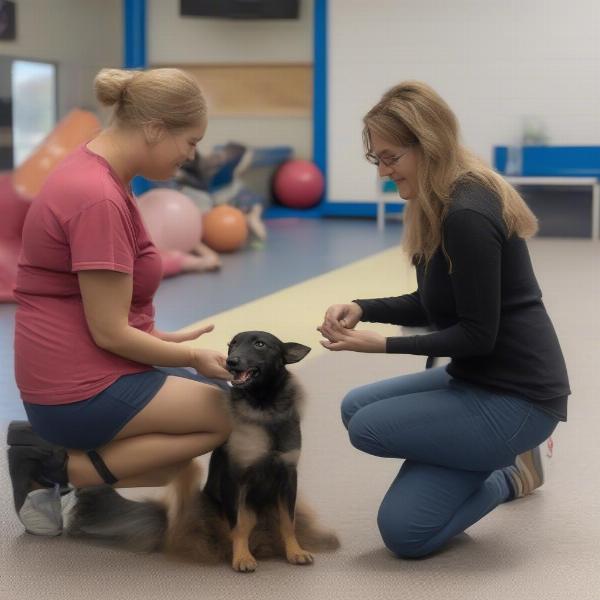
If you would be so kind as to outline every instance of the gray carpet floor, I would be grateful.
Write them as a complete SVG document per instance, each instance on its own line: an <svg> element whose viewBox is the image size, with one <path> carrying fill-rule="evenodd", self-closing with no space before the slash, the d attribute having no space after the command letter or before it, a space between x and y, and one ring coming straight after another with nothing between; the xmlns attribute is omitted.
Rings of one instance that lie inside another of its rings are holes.
<svg viewBox="0 0 600 600"><path fill-rule="evenodd" d="M0 596L1 600L126 599L228 599L323 599L327 597L349 599L459 599L598 600L600 596L600 449L599 436L600 410L598 374L600 347L600 245L586 240L537 239L531 242L532 259L567 360L573 392L568 422L556 429L554 457L546 464L547 483L532 496L503 505L455 539L443 552L423 560L397 560L383 546L376 527L377 508L401 461L380 459L359 453L351 447L339 419L339 403L345 392L357 385L423 368L422 358L348 354L328 354L294 367L308 392L300 475L300 492L316 510L324 524L335 528L343 544L337 553L317 555L314 566L296 567L277 560L260 562L258 572L247 576L234 573L228 566L206 567L172 562L160 555L136 555L64 538L44 539L24 534L12 510L4 453L0 454L0 531ZM156 494L158 490L134 490L132 496Z"/></svg>

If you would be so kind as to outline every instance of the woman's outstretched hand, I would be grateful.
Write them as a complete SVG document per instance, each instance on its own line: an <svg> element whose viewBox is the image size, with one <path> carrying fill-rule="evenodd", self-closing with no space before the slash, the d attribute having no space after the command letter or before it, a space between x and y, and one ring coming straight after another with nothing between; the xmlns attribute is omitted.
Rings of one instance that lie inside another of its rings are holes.
<svg viewBox="0 0 600 600"><path fill-rule="evenodd" d="M350 329L353 329L361 319L363 312L361 307L357 304L352 302L347 304L334 304L327 309L324 319L323 325L331 326L334 323L338 323L343 327Z"/></svg>
<svg viewBox="0 0 600 600"><path fill-rule="evenodd" d="M320 341L321 345L330 350L335 351L347 350L348 351L378 353L384 353L386 350L386 338L382 335L378 333L370 331L359 331L342 326L338 321L333 321L331 324L325 323L316 329L327 339Z"/></svg>
<svg viewBox="0 0 600 600"><path fill-rule="evenodd" d="M190 348L190 364L184 365L193 367L199 374L212 378L228 380L232 379L232 376L226 368L226 363L227 357L220 352L208 349L202 349ZM152 329L152 335L164 341L180 343L194 340L207 333L213 331L214 325L210 324L187 332L162 332L156 329Z"/></svg>
<svg viewBox="0 0 600 600"><path fill-rule="evenodd" d="M232 376L226 368L226 363L227 357L223 354L216 351L204 349L193 349L191 355L190 366L196 370L200 374L206 377L227 380L231 380Z"/></svg>
<svg viewBox="0 0 600 600"><path fill-rule="evenodd" d="M214 325L210 324L187 332L162 332L156 329L152 330L152 335L164 341L171 342L184 342L194 340L205 334L214 330Z"/></svg>

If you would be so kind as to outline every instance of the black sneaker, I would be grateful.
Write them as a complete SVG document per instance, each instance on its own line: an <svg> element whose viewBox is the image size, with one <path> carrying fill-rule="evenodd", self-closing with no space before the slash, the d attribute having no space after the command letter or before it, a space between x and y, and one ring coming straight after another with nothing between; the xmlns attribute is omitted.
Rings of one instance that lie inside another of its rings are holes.
<svg viewBox="0 0 600 600"><path fill-rule="evenodd" d="M61 496L70 490L66 468L67 454L65 449L47 442L34 433L29 423L25 421L12 421L9 426L7 435L9 471L12 483L15 509L19 518L28 532L39 535L53 536L62 533L62 511ZM35 483L44 486L40 489L36 489Z"/></svg>

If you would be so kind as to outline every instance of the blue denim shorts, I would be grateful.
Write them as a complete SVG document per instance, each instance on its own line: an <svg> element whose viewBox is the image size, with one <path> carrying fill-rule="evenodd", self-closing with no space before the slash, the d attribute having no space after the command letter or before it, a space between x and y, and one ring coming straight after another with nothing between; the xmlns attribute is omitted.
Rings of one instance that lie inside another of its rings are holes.
<svg viewBox="0 0 600 600"><path fill-rule="evenodd" d="M122 376L101 392L85 400L61 405L41 405L24 402L25 411L34 431L47 441L70 449L90 450L99 448L110 442L123 427L148 404L161 388L168 376L179 376L214 385L227 389L225 382L209 379L183 368L156 368L148 371Z"/></svg>

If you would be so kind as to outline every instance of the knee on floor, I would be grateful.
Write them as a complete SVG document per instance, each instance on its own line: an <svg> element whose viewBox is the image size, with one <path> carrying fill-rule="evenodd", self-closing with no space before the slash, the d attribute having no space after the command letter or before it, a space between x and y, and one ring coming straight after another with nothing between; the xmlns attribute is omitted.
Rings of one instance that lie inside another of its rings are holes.
<svg viewBox="0 0 600 600"><path fill-rule="evenodd" d="M384 543L387 548L395 555L399 558L423 558L434 551L426 546L430 538L429 534L422 534L417 532L414 525L408 517L403 515L399 510L393 510L384 503L379 510L377 521L378 527Z"/></svg>

